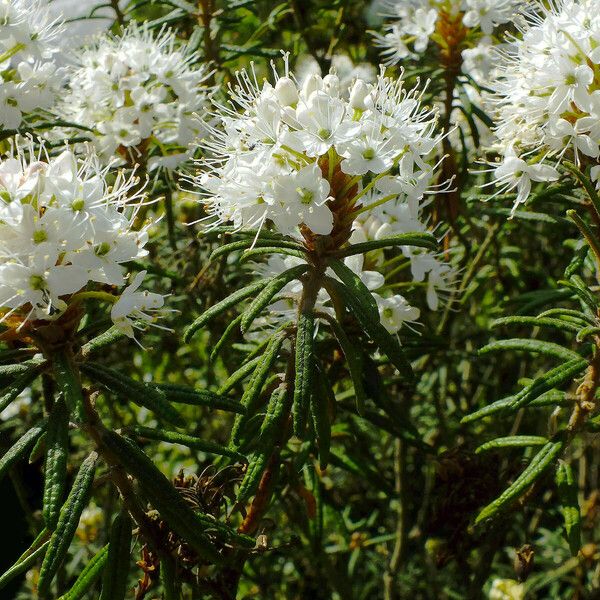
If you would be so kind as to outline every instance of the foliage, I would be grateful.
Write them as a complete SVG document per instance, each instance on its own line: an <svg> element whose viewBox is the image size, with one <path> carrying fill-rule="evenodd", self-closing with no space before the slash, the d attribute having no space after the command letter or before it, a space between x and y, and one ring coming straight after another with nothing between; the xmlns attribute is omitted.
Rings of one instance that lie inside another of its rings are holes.
<svg viewBox="0 0 600 600"><path fill-rule="evenodd" d="M511 0L498 4L490 33L461 0L426 1L432 31L408 36L415 12L400 7L391 26L379 14L393 3L352 0L131 0L94 7L56 29L44 6L12 1L13 10L27 10L50 44L43 61L80 51L70 27L102 15L115 40L96 43L85 51L95 69L90 81L82 64L61 66L62 99L19 105L19 122L1 122L0 283L0 481L10 544L0 572L1 597L79 599L174 598L595 598L600 588L598 447L600 379L600 210L598 158L581 137L598 136L598 130L544 136L544 113L535 114L536 138L494 134L492 125L521 109L494 71L471 70L475 53L510 36L518 48L535 19L514 24L507 14L530 9ZM19 220L6 207L27 205L35 224L57 212L58 234L80 225L60 211L91 181L101 182L85 245L56 251L50 268L78 266L86 250L99 259L124 240L135 239L134 249L92 269L65 292L47 293L46 283L28 276L28 297L2 269L51 252L12 237ZM179 57L175 76L154 63L144 89L169 110L147 106L127 122L113 115L136 106L140 85L131 66L116 82L106 127L84 119L91 106L79 88L100 93L104 63L93 61L98 48L127 49L128 36L159 43L162 57ZM319 109L308 101L316 90L327 119L340 107L339 134L324 127L310 134ZM551 22L560 10L591 10L591 0L562 0L537 11ZM24 49L9 46L2 82L23 85L16 67ZM136 128L142 112L158 112L143 140L109 122ZM588 117L575 94L559 116L572 125ZM600 71L593 49L568 54L594 71L591 95ZM379 79L376 66L399 30L401 40ZM63 183L64 139L78 188ZM6 176L11 156L20 158L20 179ZM98 219L107 204L120 230ZM366 148L354 125L370 130ZM98 145L99 157L89 158L88 139ZM72 49L59 48L57 38L71 39ZM179 138L173 118L189 127ZM83 80L69 85L69 67ZM600 37L597 18L586 29ZM168 96L156 90L163 75ZM199 96L186 102L191 85ZM535 45L525 55L535 63Z"/></svg>

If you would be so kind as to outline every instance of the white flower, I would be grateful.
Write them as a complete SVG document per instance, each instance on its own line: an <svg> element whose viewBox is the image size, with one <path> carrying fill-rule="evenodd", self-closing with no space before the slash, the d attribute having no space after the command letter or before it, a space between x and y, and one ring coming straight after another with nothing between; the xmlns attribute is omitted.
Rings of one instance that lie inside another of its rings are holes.
<svg viewBox="0 0 600 600"><path fill-rule="evenodd" d="M63 29L61 22L51 18L49 8L40 0L0 0L0 129L18 129L24 116L38 109L47 109L52 105L61 82L62 75L53 63L54 58L60 48L59 39Z"/></svg>
<svg viewBox="0 0 600 600"><path fill-rule="evenodd" d="M436 113L421 106L418 92L404 90L402 80L395 81L380 75L374 84L356 78L344 91L338 76L332 73L323 78L314 72L300 84L289 71L286 62L286 73L281 77L276 74L275 87L267 82L258 84L254 73L238 72L236 86L231 88L233 104L240 107L240 113L227 104L219 107L222 126L211 129L211 136L200 142L206 158L199 162L201 173L191 181L198 188L214 223L232 221L236 228L253 228L271 224L281 233L298 237L309 235L326 235L335 230L335 218L330 203L338 202L340 210L348 210L353 199L345 198L347 206L331 192L335 180L338 192L362 194L361 190L373 176L374 184L386 178L393 178L397 185L388 194L390 200L399 195L412 194L412 190L421 185L425 172L427 181L432 170L426 160L440 138L435 133ZM344 225L347 235L350 222L347 218ZM429 184L425 183L419 193L425 193ZM397 165L398 173L390 175Z"/></svg>
<svg viewBox="0 0 600 600"><path fill-rule="evenodd" d="M137 326L136 321L152 323L156 320L156 315L151 314L161 310L164 304L164 296L146 291L138 291L139 288L146 274L146 271L141 271L134 278L132 283L125 288L121 296L113 306L111 310L111 318L116 326L124 332L128 337L133 338L134 334L133 328Z"/></svg>
<svg viewBox="0 0 600 600"><path fill-rule="evenodd" d="M400 295L394 295L388 298L384 298L376 294L375 296L379 311L381 322L388 332L393 334L397 333L405 322L416 322L421 314L418 308L410 306L405 298Z"/></svg>
<svg viewBox="0 0 600 600"><path fill-rule="evenodd" d="M521 4L519 0L382 0L382 15L390 20L384 25L384 33L374 33L375 45L380 48L387 64L397 64L407 57L414 58L425 52L440 21L448 21L451 29L455 17L463 13L462 24L466 27L488 35L492 34L496 27L511 22L515 9ZM476 37L471 35L471 42L478 44Z"/></svg>
<svg viewBox="0 0 600 600"><path fill-rule="evenodd" d="M275 201L280 203L283 210L278 215L274 210L272 218L282 233L292 234L297 226L302 223L308 226L311 230L319 235L327 235L331 231L333 224L333 216L330 209L325 204L329 198L330 183L324 179L318 166L314 163L295 172L281 176L275 179L274 186L274 195Z"/></svg>
<svg viewBox="0 0 600 600"><path fill-rule="evenodd" d="M497 127L498 148L504 156L502 163L493 167L495 180L505 189L517 188L517 203L523 202L530 193L531 181L553 181L557 179L556 166L565 156L576 163L583 159L597 161L600 153L600 94L596 88L600 69L600 19L597 2L590 0L559 0L548 5L537 0L521 9L520 29L523 36L511 38L509 47L498 53L497 74L491 85L495 92L490 101L495 104Z"/></svg>
<svg viewBox="0 0 600 600"><path fill-rule="evenodd" d="M92 45L74 54L73 59L75 66L68 71L68 90L54 111L63 119L90 128L92 132L78 131L77 135L90 137L105 164L128 155L133 163L141 152L146 153L145 158L152 167L172 168L189 158L188 145L193 138L203 136L205 129L203 121L212 91L206 83L210 71L203 65L197 66L197 55L187 44L178 44L174 32L163 28L155 37L149 28L131 23L118 38L107 34L101 37Z"/></svg>
<svg viewBox="0 0 600 600"><path fill-rule="evenodd" d="M495 578L492 582L489 594L489 600L523 600L525 597L525 592L523 584L519 583L515 580L511 579L507 579Z"/></svg>
<svg viewBox="0 0 600 600"><path fill-rule="evenodd" d="M121 288L125 283L125 264L146 255L147 227L137 231L132 228L140 203L140 193L129 193L138 180L117 174L110 188L106 180L108 168L101 168L93 153L80 160L68 149L55 158L42 160L43 151L35 155L31 145L27 151L17 147L15 155L0 162L0 310L3 321L10 315L19 315L21 324L29 319L52 320L59 318L68 307L72 297L96 282ZM118 326L126 327L132 318L147 319L142 314L146 308L158 307L163 296L135 291L142 281L138 273L133 286L127 288L127 299L120 302L117 296L107 294L106 298L116 302L113 310ZM125 306L136 307L125 312Z"/></svg>
<svg viewBox="0 0 600 600"><path fill-rule="evenodd" d="M513 148L511 146L506 152L503 160L494 170L494 178L497 183L502 186L503 191L512 191L515 187L517 190L517 197L514 205L514 209L526 200L531 190L531 181L541 182L548 181L554 181L558 179L559 175L555 168L545 164L537 163L528 164L526 161L516 155Z"/></svg>

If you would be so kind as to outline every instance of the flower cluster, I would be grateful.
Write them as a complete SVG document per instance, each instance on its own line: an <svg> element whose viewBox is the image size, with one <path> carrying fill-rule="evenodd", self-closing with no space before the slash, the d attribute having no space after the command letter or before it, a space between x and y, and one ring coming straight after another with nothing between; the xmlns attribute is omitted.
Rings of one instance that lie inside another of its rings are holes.
<svg viewBox="0 0 600 600"><path fill-rule="evenodd" d="M38 109L47 109L53 104L61 79L60 71L52 59L58 50L58 39L62 30L60 22L51 18L47 7L43 7L40 0L0 0L0 130L5 129L14 130L20 126L24 115Z"/></svg>
<svg viewBox="0 0 600 600"><path fill-rule="evenodd" d="M283 235L299 235L299 226L304 225L317 235L329 235L335 226L331 204L338 192L340 178L344 180L345 193L356 191L350 203L354 206L373 188L385 191L392 180L397 189L389 193L390 200L401 193L410 196L420 182L432 180L432 167L423 159L436 146L435 113L421 106L418 93L404 91L402 81L394 81L381 75L373 86L359 79L354 82L346 100L342 98L338 77L334 73L323 77L313 73L301 87L289 72L278 78L274 87L266 81L260 87L253 73L240 72L237 77L238 85L232 90L233 108L221 106L222 128L213 128L212 135L200 144L211 156L200 163L204 170L193 182L202 189L208 210L216 222L232 222L238 228L258 228L268 221ZM368 177L371 183L362 187ZM241 114L234 109L241 106Z"/></svg>
<svg viewBox="0 0 600 600"><path fill-rule="evenodd" d="M382 54L388 64L396 64L408 57L416 58L426 50L431 39L438 37L443 42L449 24L463 29L460 37L466 37L467 30L476 30L482 36L480 52L490 45L490 36L498 26L512 21L514 9L521 3L517 0L386 0L382 4L382 16L391 20L385 25L383 34L375 34L375 44L382 49ZM467 57L472 48L467 48Z"/></svg>
<svg viewBox="0 0 600 600"><path fill-rule="evenodd" d="M189 143L203 134L204 124L197 114L204 114L212 89L205 84L210 74L204 64L197 65L198 56L186 45L178 45L173 31L163 29L155 37L146 26L130 24L119 38L104 34L91 46L80 51L74 57L77 64L70 72L68 78L68 90L55 111L65 120L90 129L89 139L93 142L101 158L106 162L119 158L125 162L147 164L149 169L159 167L174 168L189 157Z"/></svg>
<svg viewBox="0 0 600 600"><path fill-rule="evenodd" d="M136 232L132 226L141 203L139 194L129 193L138 180L119 176L110 188L106 181L107 169L101 169L93 153L80 160L68 149L51 159L38 155L30 148L28 153L18 149L15 155L0 162L0 306L3 312L2 321L21 327L29 320L54 321L85 297L97 297L112 303L111 316L115 325L132 338L136 318L151 322L154 318L148 313L160 309L164 298L157 294L137 291L143 277L141 272L120 296L103 291L86 291L89 282L119 288L127 282L125 263L146 256L147 226Z"/></svg>
<svg viewBox="0 0 600 600"><path fill-rule="evenodd" d="M337 75L331 73L323 77L313 73L300 85L287 68L284 76L276 76L275 86L265 81L259 86L254 73L238 73L238 84L231 92L233 99L232 107L220 106L222 127L216 128L202 144L208 155L200 164L204 170L192 181L199 187L212 224L231 222L238 230L272 226L278 233L299 239L309 248L339 248L348 242L376 239L404 232L425 231L426 225L420 220L425 194L434 188L435 167L427 162L427 156L440 140L435 133L437 114L422 106L418 92L404 90L402 80L394 81L381 74L372 85L358 78L344 91ZM345 260L373 292L377 289L383 324L395 333L403 322L418 319L418 310L409 306L403 296L387 294L383 274L370 270L362 256ZM431 286L429 296L431 307L437 307L436 287L446 287L446 269L432 254L417 254L406 246L403 250L408 262L414 262L413 276L417 282L429 278ZM272 274L293 264L295 258L271 259L265 268ZM325 307L330 299L323 290L318 304Z"/></svg>
<svg viewBox="0 0 600 600"><path fill-rule="evenodd" d="M522 38L513 38L507 48L499 54L498 78L492 83L497 120L498 147L503 157L502 162L493 169L496 182L504 191L517 190L516 205L525 201L531 191L531 181L552 181L558 179L556 164L565 156L581 164L594 166L593 175L598 176L600 169L597 165L600 154L600 17L595 0L562 0L547 7L540 2L523 11Z"/></svg>
<svg viewBox="0 0 600 600"><path fill-rule="evenodd" d="M340 93L347 99L351 88L355 80L359 79L366 83L373 84L377 78L377 69L370 63L366 62L354 63L348 55L344 54L334 54L331 59L331 66L330 71L338 77ZM299 84L303 85L308 78L314 75L323 75L320 65L312 55L303 55L298 58L294 71Z"/></svg>

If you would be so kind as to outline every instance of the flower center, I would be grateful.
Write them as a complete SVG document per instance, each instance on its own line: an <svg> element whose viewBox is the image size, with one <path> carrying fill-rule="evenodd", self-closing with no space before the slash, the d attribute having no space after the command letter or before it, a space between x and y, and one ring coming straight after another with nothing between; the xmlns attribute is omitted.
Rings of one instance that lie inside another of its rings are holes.
<svg viewBox="0 0 600 600"><path fill-rule="evenodd" d="M322 140L324 140L328 139L331 135L331 131L327 129L323 128L319 130L317 134Z"/></svg>
<svg viewBox="0 0 600 600"><path fill-rule="evenodd" d="M44 277L43 277L39 275L32 275L29 280L29 282L31 289L35 290L40 291L44 289L46 283Z"/></svg>
<svg viewBox="0 0 600 600"><path fill-rule="evenodd" d="M48 236L46 231L42 229L38 229L33 232L33 240L35 244L38 244L43 242L47 240Z"/></svg>
<svg viewBox="0 0 600 600"><path fill-rule="evenodd" d="M313 200L314 196L314 194L311 190L304 188L300 188L300 187L296 190L299 195L301 203L306 205L310 204Z"/></svg>
<svg viewBox="0 0 600 600"><path fill-rule="evenodd" d="M85 204L84 200L81 198L77 198L79 199L74 200L71 205L72 210L78 212L82 210L84 208Z"/></svg>
<svg viewBox="0 0 600 600"><path fill-rule="evenodd" d="M102 242L102 243L96 246L94 250L95 255L100 257L105 255L110 251L111 247L109 243L107 242Z"/></svg>
<svg viewBox="0 0 600 600"><path fill-rule="evenodd" d="M363 151L362 155L365 160L372 160L375 156L375 150L372 148L367 148Z"/></svg>

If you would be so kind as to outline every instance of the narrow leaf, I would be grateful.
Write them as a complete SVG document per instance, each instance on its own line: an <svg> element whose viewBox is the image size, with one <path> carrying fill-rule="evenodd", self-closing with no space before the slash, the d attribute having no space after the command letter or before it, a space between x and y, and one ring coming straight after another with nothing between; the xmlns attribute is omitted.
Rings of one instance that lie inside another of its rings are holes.
<svg viewBox="0 0 600 600"><path fill-rule="evenodd" d="M206 390L199 390L173 384L161 384L152 385L162 391L170 402L199 406L205 406L210 408L239 413L245 412L244 407L237 401L220 394Z"/></svg>
<svg viewBox="0 0 600 600"><path fill-rule="evenodd" d="M147 408L166 421L179 426L185 426L185 421L179 413L170 403L166 393L158 387L131 379L119 372L94 362L89 362L81 365L81 370L87 374L91 379L99 383L109 391L126 400Z"/></svg>
<svg viewBox="0 0 600 600"><path fill-rule="evenodd" d="M106 563L108 555L108 544L98 551L81 572L70 590L61 596L58 600L81 600L85 596L92 585L99 577Z"/></svg>
<svg viewBox="0 0 600 600"><path fill-rule="evenodd" d="M114 326L105 332L94 338L82 346L80 351L83 358L88 358L99 352L108 346L112 345L123 338L127 337L124 331Z"/></svg>
<svg viewBox="0 0 600 600"><path fill-rule="evenodd" d="M371 339L388 358L397 369L410 383L414 383L414 376L411 365L405 356L403 351L398 341L397 337L390 335L386 329L381 325L378 313L376 320L372 318L370 311L360 299L343 285L330 278L327 281L327 287L335 295L341 298L350 312L358 321Z"/></svg>
<svg viewBox="0 0 600 600"><path fill-rule="evenodd" d="M23 365L8 365L7 367L16 367L14 370L17 375L15 379L0 392L0 413L9 406L19 395L26 388L39 376L44 369L46 363L39 363L23 368ZM4 372L9 372L8 368Z"/></svg>
<svg viewBox="0 0 600 600"><path fill-rule="evenodd" d="M241 434L243 426L254 413L260 404L260 399L262 390L270 372L278 357L285 338L284 334L279 333L272 336L264 353L257 365L255 370L242 396L241 403L246 409L246 415L237 415L231 433L231 445L235 449L241 441Z"/></svg>
<svg viewBox="0 0 600 600"><path fill-rule="evenodd" d="M46 541L34 549L35 542L30 549L19 558L16 563L3 573L0 577L0 590L4 588L9 582L19 575L28 571L46 551L50 541Z"/></svg>
<svg viewBox="0 0 600 600"><path fill-rule="evenodd" d="M577 358L556 367L550 370L544 375L536 379L530 384L521 390L514 398L509 407L512 410L528 404L534 399L556 387L560 386L571 380L588 366L587 359Z"/></svg>
<svg viewBox="0 0 600 600"><path fill-rule="evenodd" d="M522 436L513 436L498 438L485 443L478 447L475 452L477 453L500 448L528 447L533 446L542 446L548 443L548 439L541 436L530 436L524 435Z"/></svg>
<svg viewBox="0 0 600 600"><path fill-rule="evenodd" d="M40 571L38 586L38 592L41 598L48 596L50 585L60 566L66 557L67 553L81 516L90 496L95 473L95 468L98 455L93 451L81 465L70 493L61 511L56 529L52 535Z"/></svg>
<svg viewBox="0 0 600 600"><path fill-rule="evenodd" d="M557 441L555 442L548 442L538 453L518 478L514 481L510 487L501 494L498 498L481 510L475 521L476 524L484 520L492 517L518 498L524 491L540 478L547 468L558 456L562 450L563 446L563 441Z"/></svg>
<svg viewBox="0 0 600 600"><path fill-rule="evenodd" d="M238 305L241 301L253 296L261 290L268 284L269 280L260 280L249 285L235 292L223 300L214 305L207 310L192 323L184 332L183 341L188 343L196 332L203 327L214 318L229 308Z"/></svg>
<svg viewBox="0 0 600 600"><path fill-rule="evenodd" d="M163 441L169 443L180 444L196 450L218 455L227 456L238 459L242 458L242 455L237 452L210 441L189 435L171 431L141 426L132 426L131 430L137 435L143 438Z"/></svg>
<svg viewBox="0 0 600 600"><path fill-rule="evenodd" d="M64 401L61 397L55 404L49 417L46 438L46 450L43 503L43 515L46 526L49 530L54 530L57 524L66 486L69 434L69 415Z"/></svg>
<svg viewBox="0 0 600 600"><path fill-rule="evenodd" d="M103 574L101 595L99 600L125 600L127 589L128 577L131 561L132 522L128 513L123 509L114 519L110 528L107 560Z"/></svg>
<svg viewBox="0 0 600 600"><path fill-rule="evenodd" d="M72 357L64 351L57 351L53 356L53 370L59 391L63 394L66 404L71 414L75 420L79 422L84 419L84 410L82 390L79 376L72 362Z"/></svg>
<svg viewBox="0 0 600 600"><path fill-rule="evenodd" d="M19 460L27 454L41 434L45 431L47 424L46 419L37 425L31 428L4 454L0 460L0 480L4 477L10 468Z"/></svg>
<svg viewBox="0 0 600 600"><path fill-rule="evenodd" d="M566 537L573 557L577 556L581 547L581 517L578 498L578 491L577 484L571 466L561 460L557 466L556 477L556 481L558 489L558 493L561 503L561 510L564 520Z"/></svg>
<svg viewBox="0 0 600 600"><path fill-rule="evenodd" d="M530 316L512 316L508 317L503 317L492 322L491 327L495 328L500 326L517 324L518 325L529 325L535 327L545 327L558 329L570 333L576 333L580 328L571 323L563 321L559 319L534 317Z"/></svg>
<svg viewBox="0 0 600 600"><path fill-rule="evenodd" d="M241 328L244 333L248 331L255 318L271 303L275 295L279 293L286 285L292 281L299 279L307 270L309 265L305 263L294 267L284 272L269 280L266 286L262 289L251 303L244 313L241 322Z"/></svg>
<svg viewBox="0 0 600 600"><path fill-rule="evenodd" d="M295 375L293 405L293 428L296 436L302 437L305 429L306 419L310 404L310 399L313 392L314 368L314 349L315 319L312 307L302 306L299 313L295 349Z"/></svg>
<svg viewBox="0 0 600 600"><path fill-rule="evenodd" d="M461 419L461 423L468 423L491 415L510 410L514 405L515 396L510 396L496 401L491 404L465 416ZM539 397L529 402L528 407L541 407L555 405L564 405L566 402L565 392L561 392L556 390L551 390L539 396Z"/></svg>
<svg viewBox="0 0 600 600"><path fill-rule="evenodd" d="M434 236L428 233L407 233L388 237L383 239L353 244L337 252L336 257L343 258L358 254L363 254L369 251L394 246L410 246L426 248L435 251L438 247L437 241Z"/></svg>
<svg viewBox="0 0 600 600"><path fill-rule="evenodd" d="M370 291L362 281L359 276L342 262L337 260L331 260L330 265L332 269L347 289L356 296L367 312L372 320L379 322L379 312L376 301Z"/></svg>
<svg viewBox="0 0 600 600"><path fill-rule="evenodd" d="M492 352L511 350L521 351L531 353L540 353L555 358L559 358L565 360L581 359L581 356L576 352L569 350L558 344L551 342L547 342L534 339L527 339L518 338L495 341L485 346L479 350L479 354L486 354Z"/></svg>

